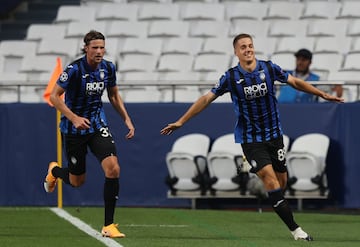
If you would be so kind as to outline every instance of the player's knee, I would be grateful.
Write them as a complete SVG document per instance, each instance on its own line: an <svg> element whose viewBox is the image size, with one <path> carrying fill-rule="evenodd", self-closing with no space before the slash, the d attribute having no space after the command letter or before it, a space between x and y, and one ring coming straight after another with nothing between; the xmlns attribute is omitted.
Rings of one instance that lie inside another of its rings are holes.
<svg viewBox="0 0 360 247"><path fill-rule="evenodd" d="M120 168L118 164L114 165L113 165L106 167L105 172L105 176L109 178L118 178L120 174Z"/></svg>
<svg viewBox="0 0 360 247"><path fill-rule="evenodd" d="M85 178L71 178L70 176L70 183L72 187L79 187L85 183Z"/></svg>

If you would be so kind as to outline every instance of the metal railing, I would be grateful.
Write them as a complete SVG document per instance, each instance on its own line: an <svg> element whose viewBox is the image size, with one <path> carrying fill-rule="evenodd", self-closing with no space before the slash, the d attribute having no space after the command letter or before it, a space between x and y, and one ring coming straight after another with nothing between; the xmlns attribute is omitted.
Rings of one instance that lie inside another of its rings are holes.
<svg viewBox="0 0 360 247"><path fill-rule="evenodd" d="M145 88L149 86L156 87L158 91L170 90L172 95L170 100L164 101L158 101L161 102L176 102L179 100L175 98L176 90L186 87L189 88L194 87L195 90L199 90L200 94L210 90L215 85L215 81L160 81L162 80L156 81L133 80L131 81L126 81L118 83L120 94L126 94L127 91ZM39 103L44 102L42 98L43 93L46 87L44 83L20 84L13 83L11 84L0 84L0 103ZM354 81L317 81L311 84L315 86L325 86L342 85L344 89L343 98L344 96L346 102L351 102L360 100L360 81ZM279 86L287 85L282 83L275 83ZM29 97L29 92L34 95Z"/></svg>

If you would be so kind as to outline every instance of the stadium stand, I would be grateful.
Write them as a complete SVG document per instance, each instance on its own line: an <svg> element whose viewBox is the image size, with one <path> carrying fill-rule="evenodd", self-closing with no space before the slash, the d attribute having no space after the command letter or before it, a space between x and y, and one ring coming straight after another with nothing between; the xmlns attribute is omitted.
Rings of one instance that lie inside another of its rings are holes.
<svg viewBox="0 0 360 247"><path fill-rule="evenodd" d="M188 74L200 73L200 77L194 77L193 83L197 85L200 80L216 80L227 68L236 64L237 60L232 51L231 40L236 34L244 32L253 34L258 58L264 59L284 57L303 47L307 48L314 53L314 68L326 79L329 73L349 68L345 59L348 55L359 51L360 21L357 9L360 5L357 1L335 0L310 1L304 0L285 1L261 0L234 1L226 0L99 0L65 0L41 1L22 1L14 11L4 14L1 23L1 43L13 43L24 47L28 41L35 42L30 50L37 56L50 54L64 56L64 63L80 55L82 44L81 38L90 27L104 33L107 38L107 58L117 63L119 73L145 72L150 73L162 73L161 77L166 77L166 73L187 70ZM0 68L7 73L19 73L19 65L23 57L0 53ZM144 60L149 62L144 70L139 55L134 57L131 53L142 53L153 53ZM177 68L174 63L165 64L167 59L175 62L177 55L181 61L185 56L187 60ZM290 70L293 66L293 62L277 60L282 67ZM178 73L177 82L184 80L189 83L185 73ZM55 42L50 41L57 39L63 41L62 48ZM328 58L338 59L327 67ZM129 52L129 44L138 47ZM33 72L32 79L41 77ZM131 84L130 79L123 82ZM132 78L130 75L121 78ZM175 88L174 83L169 88ZM24 76L15 76L20 79ZM191 62L185 66L186 61Z"/></svg>

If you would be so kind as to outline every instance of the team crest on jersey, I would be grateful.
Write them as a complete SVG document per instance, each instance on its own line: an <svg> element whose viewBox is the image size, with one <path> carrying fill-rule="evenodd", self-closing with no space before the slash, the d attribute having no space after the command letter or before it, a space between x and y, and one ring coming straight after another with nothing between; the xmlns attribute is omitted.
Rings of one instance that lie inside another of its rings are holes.
<svg viewBox="0 0 360 247"><path fill-rule="evenodd" d="M261 81L263 81L264 82L266 77L264 71L260 71L259 78L260 76Z"/></svg>
<svg viewBox="0 0 360 247"><path fill-rule="evenodd" d="M102 70L100 70L100 79L103 80L105 76L105 72Z"/></svg>
<svg viewBox="0 0 360 247"><path fill-rule="evenodd" d="M63 82L67 81L68 79L68 75L65 71L61 73L63 74L60 75L60 81Z"/></svg>

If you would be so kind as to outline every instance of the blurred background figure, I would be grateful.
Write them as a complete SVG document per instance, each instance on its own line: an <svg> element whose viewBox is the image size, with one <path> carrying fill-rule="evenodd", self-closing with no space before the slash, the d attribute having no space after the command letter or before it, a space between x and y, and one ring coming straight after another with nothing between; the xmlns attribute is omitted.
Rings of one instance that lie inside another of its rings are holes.
<svg viewBox="0 0 360 247"><path fill-rule="evenodd" d="M306 81L320 81L320 76L310 71L310 67L312 60L313 55L309 50L305 49L300 49L294 54L296 58L296 66L295 70L288 72L296 77L300 78ZM317 102L318 98L315 96L295 89L288 85L280 86L280 90L278 98L278 103L306 103ZM343 96L342 95L342 85L336 85L332 86L321 86L321 89L329 93L329 94L333 94L339 97Z"/></svg>

